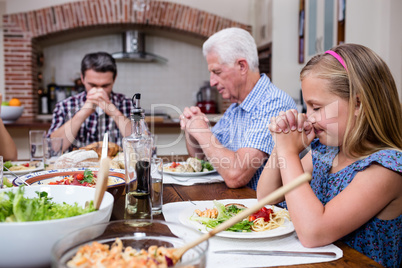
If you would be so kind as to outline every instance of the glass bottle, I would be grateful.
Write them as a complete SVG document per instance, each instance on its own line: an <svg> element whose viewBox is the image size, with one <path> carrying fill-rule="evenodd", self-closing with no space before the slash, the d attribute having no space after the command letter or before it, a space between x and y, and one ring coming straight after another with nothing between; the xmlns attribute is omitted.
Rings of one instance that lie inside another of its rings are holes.
<svg viewBox="0 0 402 268"><path fill-rule="evenodd" d="M144 111L140 106L140 94L135 94L133 98L134 109L131 115L132 131L131 135L123 139L123 146L125 161L126 185L125 215L125 219L152 219L151 191L150 176L150 164L152 140L151 137L147 132L145 120Z"/></svg>

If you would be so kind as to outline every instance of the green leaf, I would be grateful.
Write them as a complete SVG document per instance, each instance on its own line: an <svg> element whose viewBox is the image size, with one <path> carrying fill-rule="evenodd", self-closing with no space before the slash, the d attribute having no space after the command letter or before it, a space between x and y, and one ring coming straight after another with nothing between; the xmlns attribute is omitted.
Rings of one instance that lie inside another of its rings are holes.
<svg viewBox="0 0 402 268"><path fill-rule="evenodd" d="M83 176L84 175L83 181L82 179L80 182L81 183L87 182L89 183L93 183L94 181L94 177L93 173L90 169L86 169L84 172Z"/></svg>
<svg viewBox="0 0 402 268"><path fill-rule="evenodd" d="M210 171L214 170L214 168L211 163L207 162L209 161L201 160L202 169L206 169Z"/></svg>
<svg viewBox="0 0 402 268"><path fill-rule="evenodd" d="M215 200L213 201L215 209L216 208L218 212L218 215L216 219L204 217L200 217L195 214L190 217L190 219L198 222L204 225L208 228L214 228L225 221L229 219L243 210L233 205L228 207L226 207L221 203ZM249 222L246 218L241 222L239 222L234 225L225 231L240 232L251 232L251 228L254 222Z"/></svg>
<svg viewBox="0 0 402 268"><path fill-rule="evenodd" d="M9 169L14 165L10 162L12 161L6 161L3 165L4 167L6 167L2 169L4 170L2 171L8 171L5 169L5 168L8 168Z"/></svg>
<svg viewBox="0 0 402 268"><path fill-rule="evenodd" d="M7 187L13 187L13 184L6 178L8 177L3 177L3 185L5 185Z"/></svg>
<svg viewBox="0 0 402 268"><path fill-rule="evenodd" d="M91 212L95 210L92 199L88 207L83 208L77 205L79 203L74 203L73 205L64 203L62 204L55 203L50 200L53 198L49 198L47 192L36 192L39 197L29 198L24 197L24 186L20 186L16 193L10 191L0 194L0 222L14 222L37 221L65 218L80 215ZM8 199L4 198L8 195Z"/></svg>

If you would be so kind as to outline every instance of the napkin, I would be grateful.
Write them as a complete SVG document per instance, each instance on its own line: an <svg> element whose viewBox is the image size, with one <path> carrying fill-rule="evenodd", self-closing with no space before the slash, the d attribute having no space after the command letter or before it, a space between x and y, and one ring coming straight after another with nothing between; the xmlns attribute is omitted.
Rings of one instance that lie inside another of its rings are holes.
<svg viewBox="0 0 402 268"><path fill-rule="evenodd" d="M216 172L215 173L211 173L203 175L197 176L176 176L165 173L163 173L163 184L176 184L186 186L188 186L196 184L202 184L213 183L222 182L224 181L222 177ZM151 171L154 172L159 172L157 171Z"/></svg>
<svg viewBox="0 0 402 268"><path fill-rule="evenodd" d="M311 248L304 248L298 239L295 232L277 237L263 238L244 239L216 237L209 238L209 246L207 260L207 268L218 267L267 267L285 265L291 265L311 263L326 262L333 261L342 257L343 253L341 249L332 244L323 247ZM270 256L223 254L215 254L214 251L219 250L229 250L227 249L268 250L301 251L309 251L313 252L322 251L337 253L335 258L308 257ZM163 205L163 214L166 221L180 223L179 218L181 211L185 210L195 205L189 202L175 202ZM223 203L241 203L249 206L258 202L256 199L227 199L225 200L218 200ZM193 201L196 205L210 204L211 201Z"/></svg>

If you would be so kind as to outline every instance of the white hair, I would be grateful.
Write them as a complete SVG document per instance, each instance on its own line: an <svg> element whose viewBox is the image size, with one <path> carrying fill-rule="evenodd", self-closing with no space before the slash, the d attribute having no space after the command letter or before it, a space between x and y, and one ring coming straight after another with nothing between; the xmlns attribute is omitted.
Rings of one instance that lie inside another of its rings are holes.
<svg viewBox="0 0 402 268"><path fill-rule="evenodd" d="M241 58L245 58L249 66L252 71L257 71L259 63L258 60L258 53L256 44L254 39L249 32L243 29L239 28L227 28L215 33L211 36L204 42L203 47L203 53L204 57L211 53L216 53L220 57L221 63L231 65L235 63L237 59Z"/></svg>

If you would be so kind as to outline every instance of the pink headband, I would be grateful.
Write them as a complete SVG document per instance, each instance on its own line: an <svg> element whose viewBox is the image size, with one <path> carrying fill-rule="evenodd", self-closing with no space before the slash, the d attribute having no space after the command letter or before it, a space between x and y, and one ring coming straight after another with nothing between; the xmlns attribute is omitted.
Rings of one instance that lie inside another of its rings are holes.
<svg viewBox="0 0 402 268"><path fill-rule="evenodd" d="M327 50L325 53L329 54L336 58L342 65L347 72L347 68L345 63L341 57L340 56L340 55L335 52L331 50Z"/></svg>

